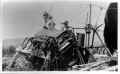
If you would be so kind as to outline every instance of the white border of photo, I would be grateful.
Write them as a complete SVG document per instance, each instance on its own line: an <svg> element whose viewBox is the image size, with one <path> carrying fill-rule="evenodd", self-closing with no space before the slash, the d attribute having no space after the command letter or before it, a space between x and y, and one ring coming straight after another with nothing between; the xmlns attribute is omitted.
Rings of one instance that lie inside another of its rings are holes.
<svg viewBox="0 0 120 74"><path fill-rule="evenodd" d="M2 35L2 25L5 25L3 24L2 23L2 19L0 16L0 59L1 57L0 62L0 73L10 73L13 74L13 73L17 74L15 73L20 74L28 73L31 74L39 74L37 73L46 74L50 74L48 73L54 74L52 73L57 74L55 73L59 74L63 73L68 74L83 74L81 73L89 74L90 73L95 74L108 73L110 74L115 73L119 73L117 72L113 72L109 71L111 72L107 71L64 71L66 72L62 71L27 71L29 72L25 71L8 71L2 72L2 38L3 40ZM1 10L2 12L2 6L4 3L5 2L17 2L15 1L19 2L23 2L24 1L25 2L32 1L30 2L35 1L47 1L45 2L54 1L96 1L100 2L98 1L103 2L116 2L117 1L118 3L118 52L120 52L119 47L120 49L119 43L120 45L119 41L120 43L120 31L119 20L120 14L119 16L120 11L119 4L120 0L5 0L1 0L0 4L1 2L0 6L1 4L0 8L1 16L2 14ZM118 56L118 61L120 61L120 59ZM120 56L119 53L118 55ZM119 65L117 66L119 67ZM119 72L119 68L118 69Z"/></svg>

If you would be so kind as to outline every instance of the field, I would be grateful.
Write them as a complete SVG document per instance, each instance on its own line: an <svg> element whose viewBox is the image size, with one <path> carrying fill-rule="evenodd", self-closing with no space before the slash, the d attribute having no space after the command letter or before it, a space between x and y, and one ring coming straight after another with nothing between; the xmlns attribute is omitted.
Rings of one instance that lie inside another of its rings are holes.
<svg viewBox="0 0 120 74"><path fill-rule="evenodd" d="M93 61L90 59L88 60L93 62L89 62L88 64L79 65L75 65L71 68L67 70L69 70L86 71L102 71L100 70L109 71L117 71L118 69L118 55L116 54L118 54L116 51L112 57L107 56L105 53L98 51L97 51L98 49L96 48L92 49L91 49L92 51L91 52L96 60L97 61ZM11 45L5 48L3 46L2 54L2 58L3 56L2 61L2 69L3 71L7 71L8 70L7 67L12 59L14 55L16 52L16 47L18 46L14 45ZM17 67L9 69L9 71L34 71L32 68L31 64L24 59L24 55L21 59L22 59L22 63L21 60L17 60L18 63L19 61L19 67ZM25 66L25 64L28 64L28 66ZM98 50L102 50L102 48L101 48Z"/></svg>

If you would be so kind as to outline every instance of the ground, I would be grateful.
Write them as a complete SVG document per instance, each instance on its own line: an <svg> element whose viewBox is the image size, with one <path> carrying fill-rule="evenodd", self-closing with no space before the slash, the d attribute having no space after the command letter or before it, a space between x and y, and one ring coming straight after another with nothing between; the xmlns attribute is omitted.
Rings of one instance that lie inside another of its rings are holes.
<svg viewBox="0 0 120 74"><path fill-rule="evenodd" d="M110 57L106 55L101 54L103 55L101 55L96 53L96 54L93 55L96 60L96 61L90 63L79 65L75 65L71 67L73 68L68 68L68 72L70 70L74 70L77 71L75 70L80 71L102 71L100 70L105 71L118 71L118 56L116 52L112 57ZM9 70L7 69L6 68L8 64L9 64L12 57L13 56L5 56L2 58L3 66L3 71ZM15 68L13 69L12 70L16 71L21 69L19 68ZM32 71L32 69L28 68L30 69L26 69L27 71L30 70Z"/></svg>

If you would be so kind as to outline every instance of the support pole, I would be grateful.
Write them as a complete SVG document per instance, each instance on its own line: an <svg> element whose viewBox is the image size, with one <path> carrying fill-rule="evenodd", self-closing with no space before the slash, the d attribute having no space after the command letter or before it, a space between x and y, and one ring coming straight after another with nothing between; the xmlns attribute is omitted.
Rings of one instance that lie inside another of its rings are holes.
<svg viewBox="0 0 120 74"><path fill-rule="evenodd" d="M106 50L107 50L110 55L111 56L112 56L111 52L106 48L106 46L99 35L97 31L95 31L97 36L99 39L102 45L104 45Z"/></svg>

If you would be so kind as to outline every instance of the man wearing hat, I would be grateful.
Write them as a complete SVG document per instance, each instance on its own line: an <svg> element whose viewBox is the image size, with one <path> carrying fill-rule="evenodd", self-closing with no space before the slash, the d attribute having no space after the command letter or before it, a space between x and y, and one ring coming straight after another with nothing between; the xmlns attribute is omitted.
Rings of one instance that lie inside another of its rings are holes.
<svg viewBox="0 0 120 74"><path fill-rule="evenodd" d="M62 32L58 30L55 28L56 23L55 25L55 22L53 20L51 15L46 12L43 14L44 22L45 23L41 30L36 33L35 36L45 35L49 36L56 37Z"/></svg>
<svg viewBox="0 0 120 74"><path fill-rule="evenodd" d="M69 22L68 20L65 21L60 24L63 24L63 28L62 29L63 31L68 30L70 30L70 26L69 25L68 26Z"/></svg>

